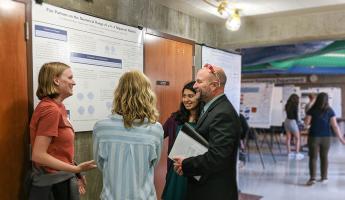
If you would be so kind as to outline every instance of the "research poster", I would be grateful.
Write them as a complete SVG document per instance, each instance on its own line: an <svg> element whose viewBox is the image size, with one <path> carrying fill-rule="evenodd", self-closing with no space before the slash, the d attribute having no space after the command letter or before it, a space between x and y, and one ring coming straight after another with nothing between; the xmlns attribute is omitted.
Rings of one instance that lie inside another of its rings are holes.
<svg viewBox="0 0 345 200"><path fill-rule="evenodd" d="M33 3L32 12L32 41L33 63L33 90L35 94L37 87L37 80L39 69L45 63L55 61L62 62L71 66L76 84L73 91L74 95L68 98L64 101L71 123L76 131L87 131L92 130L95 122L108 116L111 112L113 93L120 76L125 72L133 69L143 71L143 32L137 28L119 24L109 21L46 4L41 5ZM34 100L35 107L39 102L35 95Z"/></svg>
<svg viewBox="0 0 345 200"><path fill-rule="evenodd" d="M322 92L327 93L329 98L328 101L329 105L331 106L334 111L337 118L341 118L342 116L342 103L341 92L341 88L331 87L317 87L313 88L306 88L301 90L301 104L302 104L301 108L304 112L305 106L309 101L308 95L311 93L317 94ZM305 116L305 114L303 112L302 118L306 117Z"/></svg>
<svg viewBox="0 0 345 200"><path fill-rule="evenodd" d="M232 53L217 49L211 48L206 46L202 46L202 66L207 63L215 65L223 68L225 73L227 77L227 82L225 86L225 94L232 104L237 112L239 112L240 106L240 101L241 79L241 55L239 54Z"/></svg>
<svg viewBox="0 0 345 200"><path fill-rule="evenodd" d="M283 101L283 87L273 87L272 96L273 96L272 101L272 105L271 122L271 126L277 126L281 127L283 122L285 119L285 115Z"/></svg>
<svg viewBox="0 0 345 200"><path fill-rule="evenodd" d="M241 89L240 108L240 113L244 115L247 120L250 127L257 128L270 128L271 124L272 109L273 91L274 84L266 83L242 83Z"/></svg>

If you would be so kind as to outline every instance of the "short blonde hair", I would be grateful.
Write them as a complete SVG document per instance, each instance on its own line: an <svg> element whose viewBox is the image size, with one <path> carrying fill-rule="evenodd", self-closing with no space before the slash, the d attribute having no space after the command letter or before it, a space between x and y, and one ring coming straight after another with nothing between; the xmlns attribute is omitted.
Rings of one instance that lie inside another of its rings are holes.
<svg viewBox="0 0 345 200"><path fill-rule="evenodd" d="M58 77L67 69L71 67L61 62L51 62L49 63L45 63L41 68L39 72L38 79L38 87L36 92L36 96L41 100L45 97L56 98L59 94L57 86L54 83L54 78Z"/></svg>
<svg viewBox="0 0 345 200"><path fill-rule="evenodd" d="M156 106L156 96L151 88L150 80L141 72L137 71L133 71L124 73L119 81L118 85L114 93L114 98L113 103L112 114L119 114L123 116L124 124L125 128L130 128L133 126L134 120L139 119L141 124L144 122L145 118L151 123L157 122L158 116L158 112Z"/></svg>

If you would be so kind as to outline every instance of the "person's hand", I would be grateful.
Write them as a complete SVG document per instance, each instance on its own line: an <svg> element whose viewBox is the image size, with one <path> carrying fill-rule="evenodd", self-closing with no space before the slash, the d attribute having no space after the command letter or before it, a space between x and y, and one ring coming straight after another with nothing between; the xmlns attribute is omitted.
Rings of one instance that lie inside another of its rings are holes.
<svg viewBox="0 0 345 200"><path fill-rule="evenodd" d="M186 157L179 156L177 156L173 158L174 162L174 169L177 174L181 176L183 175L182 167L182 163L185 158Z"/></svg>
<svg viewBox="0 0 345 200"><path fill-rule="evenodd" d="M88 161L81 163L80 164L76 166L77 168L77 172L75 173L79 173L85 171L91 170L97 167L97 166L94 160L89 160L91 161Z"/></svg>
<svg viewBox="0 0 345 200"><path fill-rule="evenodd" d="M343 136L340 140L343 145L345 145L345 138Z"/></svg>
<svg viewBox="0 0 345 200"><path fill-rule="evenodd" d="M80 195L84 195L86 192L86 181L85 176L80 176L82 177L77 179L79 193Z"/></svg>
<svg viewBox="0 0 345 200"><path fill-rule="evenodd" d="M307 131L310 127L310 125L304 124L304 130Z"/></svg>

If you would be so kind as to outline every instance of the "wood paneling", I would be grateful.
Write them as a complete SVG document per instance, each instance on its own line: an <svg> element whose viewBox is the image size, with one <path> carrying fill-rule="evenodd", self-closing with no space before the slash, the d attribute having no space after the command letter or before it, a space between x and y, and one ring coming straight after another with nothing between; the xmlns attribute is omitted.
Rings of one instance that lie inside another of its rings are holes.
<svg viewBox="0 0 345 200"><path fill-rule="evenodd" d="M0 171L0 199L5 200L9 200L24 199L22 186L23 180L25 161L27 153L26 148L28 124L28 98L26 49L26 45L24 35L25 9L25 4L8 0L0 0L0 71L1 75L0 94L0 156L1 160Z"/></svg>
<svg viewBox="0 0 345 200"><path fill-rule="evenodd" d="M156 103L160 113L159 121L163 124L170 115L178 109L181 101L181 91L185 83L186 83L192 80L193 57L193 45L163 38L152 35L146 34L145 37L144 49L145 63L144 72L151 80L153 88L156 93L158 102ZM166 167L167 155L166 140L160 162L155 171L155 182L158 200L160 198L165 183ZM157 85L156 81L165 81L169 82L169 85Z"/></svg>

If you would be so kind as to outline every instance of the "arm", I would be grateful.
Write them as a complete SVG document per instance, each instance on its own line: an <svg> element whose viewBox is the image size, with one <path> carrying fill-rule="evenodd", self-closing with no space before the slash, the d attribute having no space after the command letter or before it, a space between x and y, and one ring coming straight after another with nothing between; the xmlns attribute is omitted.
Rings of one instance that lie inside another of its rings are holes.
<svg viewBox="0 0 345 200"><path fill-rule="evenodd" d="M312 117L310 115L306 115L306 117L304 119L304 123L306 128L308 129L310 127L311 119Z"/></svg>
<svg viewBox="0 0 345 200"><path fill-rule="evenodd" d="M161 156L161 154L164 150L163 145L163 131L162 126L159 124L160 125L154 128L156 132L158 133L154 134L158 136L156 143L155 141L155 154L154 158L155 157L153 161L153 165L156 166L160 160ZM167 141L167 139L164 140L166 143Z"/></svg>
<svg viewBox="0 0 345 200"><path fill-rule="evenodd" d="M51 143L52 137L46 136L37 136L34 143L34 146L32 154L32 160L40 164L57 170L70 172L74 173L78 173L84 171L86 171L92 169L96 167L93 160L82 163L77 166L69 164L59 160L47 153L48 148L50 143Z"/></svg>
<svg viewBox="0 0 345 200"><path fill-rule="evenodd" d="M104 151L101 151L102 147L100 141L100 133L98 128L99 126L98 121L93 128L93 133L92 137L93 141L93 158L95 161L97 165L98 169L102 171L104 166L105 157L106 156L101 154L103 153L104 155Z"/></svg>
<svg viewBox="0 0 345 200"><path fill-rule="evenodd" d="M232 163L236 163L236 156L235 152L237 152L238 145L241 128L238 120L234 116L222 112L210 117L212 121L209 125L209 149L205 154L194 157L187 158L182 161L182 170L184 175L191 176L207 174L223 170Z"/></svg>
<svg viewBox="0 0 345 200"><path fill-rule="evenodd" d="M334 115L330 120L332 128L336 135L338 137L342 144L345 144L345 140L342 134L336 121L336 117Z"/></svg>

